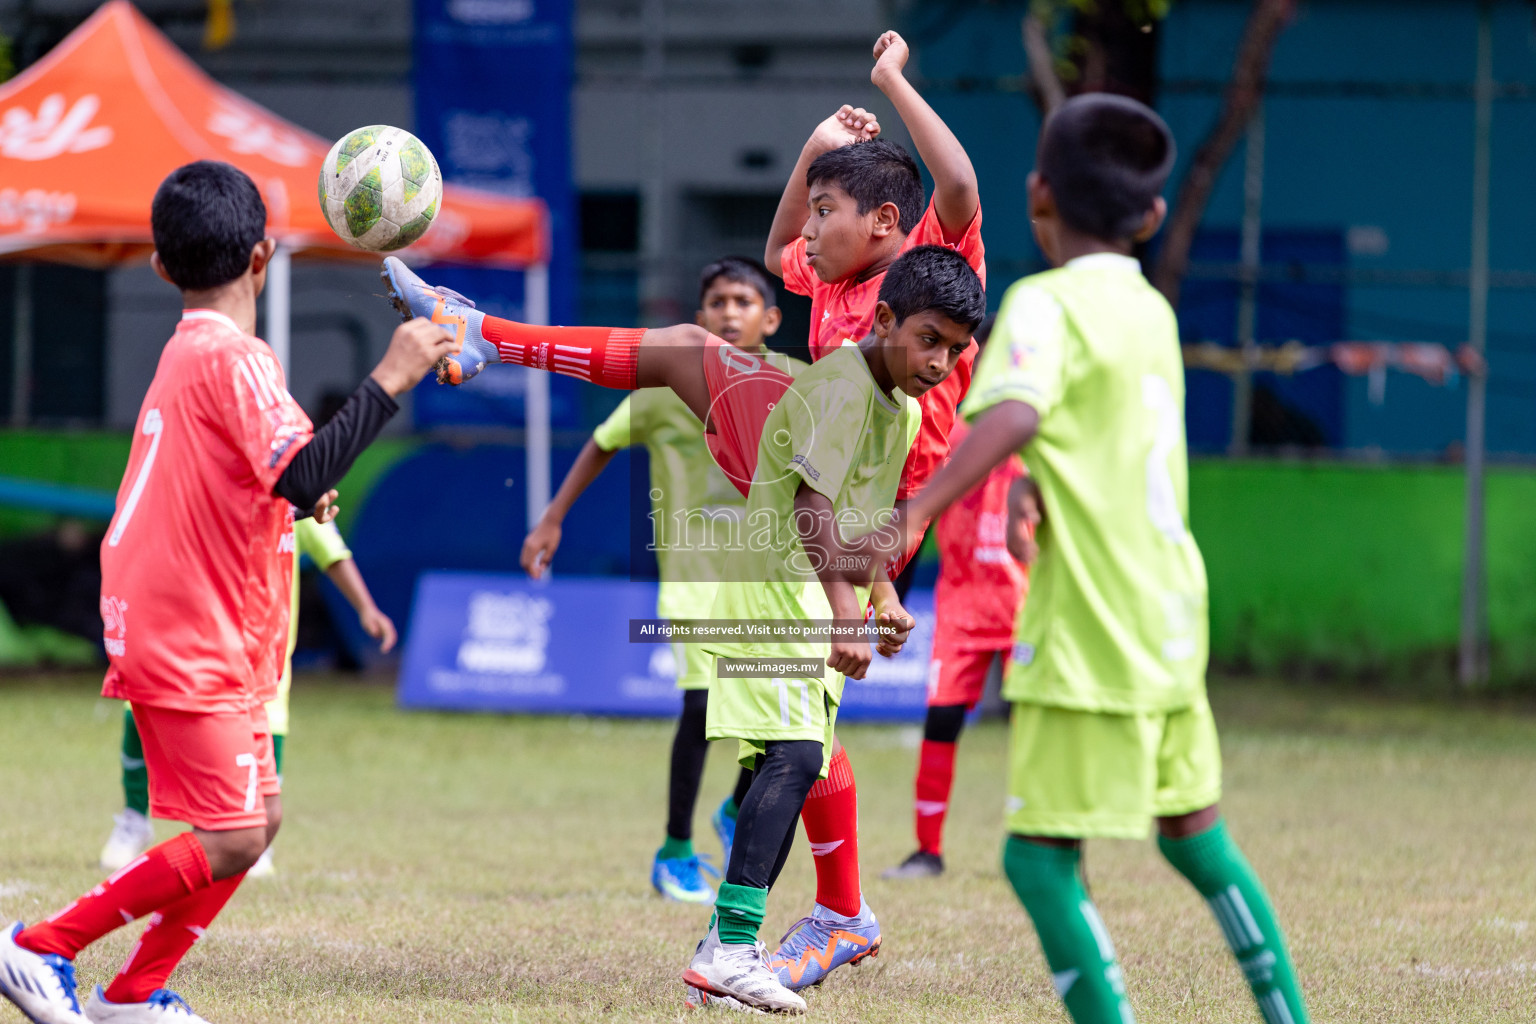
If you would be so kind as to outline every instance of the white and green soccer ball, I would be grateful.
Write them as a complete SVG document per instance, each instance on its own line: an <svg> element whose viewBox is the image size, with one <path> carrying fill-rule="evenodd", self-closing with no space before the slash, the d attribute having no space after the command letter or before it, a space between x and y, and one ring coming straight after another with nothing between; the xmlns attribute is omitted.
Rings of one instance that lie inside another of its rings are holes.
<svg viewBox="0 0 1536 1024"><path fill-rule="evenodd" d="M417 241L427 230L440 208L443 189L442 177L436 161L428 148L409 132L391 126L375 125L355 129L335 143L323 162L319 182L319 200L324 216L336 234L348 243L370 251L395 251Z"/></svg>

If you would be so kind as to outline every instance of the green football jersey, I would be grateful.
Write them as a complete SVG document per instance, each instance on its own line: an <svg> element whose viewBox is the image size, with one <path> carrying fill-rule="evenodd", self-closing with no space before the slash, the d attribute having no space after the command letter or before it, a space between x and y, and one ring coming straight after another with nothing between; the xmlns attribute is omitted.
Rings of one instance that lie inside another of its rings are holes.
<svg viewBox="0 0 1536 1024"><path fill-rule="evenodd" d="M844 346L804 370L768 416L759 442L757 466L748 498L742 543L730 551L711 617L737 621L830 619L832 610L794 524L795 495L802 483L825 496L831 503L844 537L864 535L884 522L894 504L902 470L921 423L920 405L902 392L886 394L879 389L858 346ZM827 658L831 642L813 639L800 642L711 642L705 648L713 654L731 657ZM839 675L826 686L834 703L840 701L842 679ZM861 608L868 601L868 587L860 589ZM746 681L720 681L723 685L740 686Z"/></svg>
<svg viewBox="0 0 1536 1024"><path fill-rule="evenodd" d="M1191 705L1203 691L1208 648L1207 582L1201 554L1187 527L1187 462L1182 361L1174 313L1130 257L1097 253L1015 283L1004 296L989 343L978 362L962 415L972 420L999 402L1017 400L1034 407L1041 417L1038 434L1022 454L1041 492L1045 518L1036 537L1041 553L1031 572L1030 594L1019 615L1005 696L1011 700L1103 712L1170 711Z"/></svg>
<svg viewBox="0 0 1536 1024"><path fill-rule="evenodd" d="M651 491L650 540L656 552L661 582L657 614L664 618L700 618L708 616L720 575L721 550L729 534L735 530L747 501L714 462L704 438L702 425L680 398L668 388L649 388L632 392L592 434L597 446L607 451L644 444L649 454ZM792 375L807 364L771 350L764 360Z"/></svg>

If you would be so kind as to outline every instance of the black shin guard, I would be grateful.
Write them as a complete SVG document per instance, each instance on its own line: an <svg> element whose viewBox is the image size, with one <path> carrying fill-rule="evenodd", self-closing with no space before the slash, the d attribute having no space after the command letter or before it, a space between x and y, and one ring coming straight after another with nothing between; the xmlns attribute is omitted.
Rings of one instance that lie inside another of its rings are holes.
<svg viewBox="0 0 1536 1024"><path fill-rule="evenodd" d="M691 840L693 817L708 749L708 742L705 737L705 726L708 690L684 690L683 706L672 745L669 780L667 834L671 839Z"/></svg>
<svg viewBox="0 0 1536 1024"><path fill-rule="evenodd" d="M820 773L823 759L823 747L820 742L808 740L768 742L764 756L759 757L751 786L739 811L736 832L725 880L733 884L759 888L770 888L787 858L799 814L811 787Z"/></svg>

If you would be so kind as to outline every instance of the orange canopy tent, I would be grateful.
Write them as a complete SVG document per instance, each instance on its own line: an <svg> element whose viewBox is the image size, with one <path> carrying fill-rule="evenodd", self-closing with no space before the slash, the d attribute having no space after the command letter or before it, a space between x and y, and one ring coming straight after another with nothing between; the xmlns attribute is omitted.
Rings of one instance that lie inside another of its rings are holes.
<svg viewBox="0 0 1536 1024"><path fill-rule="evenodd" d="M332 143L290 123L210 78L126 0L110 0L48 54L0 89L0 258L52 261L104 268L147 259L152 248L149 207L158 184L173 168L198 159L221 160L242 168L259 187L269 210L268 232L280 243L268 277L266 339L286 366L289 349L289 256L377 261L378 256L346 245L328 227L316 197L321 165ZM537 323L547 320L547 210L537 199L517 199L450 185L432 229L401 255L411 259L509 267L527 271L525 317ZM544 374L530 374L526 400L531 515L541 514L548 494L548 398Z"/></svg>

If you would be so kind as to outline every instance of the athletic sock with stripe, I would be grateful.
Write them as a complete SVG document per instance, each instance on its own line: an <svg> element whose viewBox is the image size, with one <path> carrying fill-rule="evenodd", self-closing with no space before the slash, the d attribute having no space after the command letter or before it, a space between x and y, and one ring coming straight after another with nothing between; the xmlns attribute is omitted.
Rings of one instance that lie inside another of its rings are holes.
<svg viewBox="0 0 1536 1024"><path fill-rule="evenodd" d="M1182 839L1158 838L1159 848L1165 857L1200 893L1212 910L1231 950L1245 974L1266 1024L1308 1024L1309 1019L1282 932L1264 888L1220 819L1206 832Z"/></svg>
<svg viewBox="0 0 1536 1024"><path fill-rule="evenodd" d="M1079 873L1081 850L1035 843L1015 835L1006 840L1003 859L1006 876L1035 926L1058 993L1075 1024L1134 1024L1135 1017L1125 996L1125 985L1112 943L1096 909L1083 886Z"/></svg>

